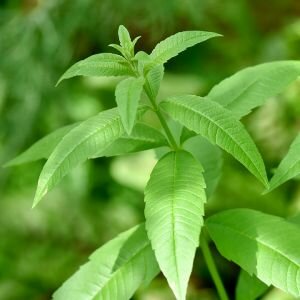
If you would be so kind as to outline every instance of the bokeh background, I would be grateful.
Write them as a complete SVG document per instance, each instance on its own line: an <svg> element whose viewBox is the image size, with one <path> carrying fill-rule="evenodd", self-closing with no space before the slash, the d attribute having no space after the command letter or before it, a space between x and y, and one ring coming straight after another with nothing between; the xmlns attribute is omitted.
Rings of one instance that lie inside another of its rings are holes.
<svg viewBox="0 0 300 300"><path fill-rule="evenodd" d="M115 106L114 95L115 79L91 78L77 78L63 82L58 88L54 87L58 78L71 64L94 53L112 51L107 45L117 41L117 27L123 23L134 36L141 35L137 48L150 51L158 41L178 31L193 29L218 32L225 36L221 39L215 39L190 49L167 64L161 94L196 93L204 96L211 87L222 79L245 67L267 61L285 59L300 59L300 0L156 0L146 1L124 0L0 0L0 165L12 158L40 138L63 125L83 120L102 110ZM0 300L46 300L87 258L92 251L116 235L143 220L143 189L155 160L154 152L143 152L125 157L95 159L77 168L32 211L31 206L38 176L44 162L36 162L13 168L0 169ZM222 175L216 192L206 205L207 215L226 208L249 207L286 217L297 214L300 210L300 185L296 178L267 196L261 197L262 188L244 168L225 154ZM292 140L300 129L300 81L298 80L275 98L243 120L262 153L270 174L285 154ZM190 281L188 299L218 299L212 283L199 251L196 259L193 274ZM163 277L159 275L149 287L139 290L134 299L139 300L168 300L174 299ZM227 289L233 295L239 268L226 261L214 251L216 259ZM293 299L276 290L272 290L264 299Z"/></svg>

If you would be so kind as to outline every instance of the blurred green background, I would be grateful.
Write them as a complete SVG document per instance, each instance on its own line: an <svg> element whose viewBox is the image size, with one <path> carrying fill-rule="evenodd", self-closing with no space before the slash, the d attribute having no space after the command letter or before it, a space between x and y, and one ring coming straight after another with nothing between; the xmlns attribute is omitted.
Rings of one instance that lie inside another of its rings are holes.
<svg viewBox="0 0 300 300"><path fill-rule="evenodd" d="M12 158L40 138L61 126L85 119L104 109L115 106L114 89L117 81L113 79L91 78L77 78L63 82L58 88L54 87L58 78L71 64L94 53L111 51L107 44L116 42L118 24L124 24L134 36L141 35L137 48L150 51L158 41L175 32L185 30L202 30L218 32L225 36L221 39L215 39L192 48L168 63L161 92L161 96L182 93L194 93L205 95L211 87L225 77L245 67L267 61L285 59L300 59L300 0L294 0L155 0L147 1L125 0L22 0L1 0L0 8L0 165ZM33 211L31 207L38 176L44 162L33 163L0 171L0 300L45 300L84 262L92 251L119 233L143 220L143 189L155 160L154 152L143 152L125 157L89 161L76 169ZM244 168L225 154L222 176L216 192L206 207L207 216L221 209L236 207L249 207L286 217L297 214L300 210L300 185L297 179L289 182L269 195L261 197L262 188ZM270 174L285 154L292 140L300 129L300 80L243 120L257 144L264 158ZM199 251L190 283L188 299L218 299L212 283ZM138 292L134 300L163 300L174 299L161 274L150 286ZM227 289L233 295L239 269L216 254L216 259ZM264 299L293 299L273 289Z"/></svg>

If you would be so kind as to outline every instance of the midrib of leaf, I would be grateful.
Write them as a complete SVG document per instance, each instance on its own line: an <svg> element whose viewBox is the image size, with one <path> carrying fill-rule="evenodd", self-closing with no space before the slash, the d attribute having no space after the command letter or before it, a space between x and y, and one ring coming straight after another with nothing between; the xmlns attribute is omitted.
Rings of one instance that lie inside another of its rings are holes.
<svg viewBox="0 0 300 300"><path fill-rule="evenodd" d="M173 186L172 191L173 189L172 198L172 231L173 251L174 255L173 255L176 268L176 273L177 283L179 283L180 282L179 273L178 267L176 246L175 231L175 220L174 207L174 203L176 198L174 193L176 184L175 182L176 176L176 167L177 163L176 160L176 156L175 151L173 157L174 163L173 170L174 174L173 181ZM182 297L181 292L181 286L180 289L180 298Z"/></svg>
<svg viewBox="0 0 300 300"><path fill-rule="evenodd" d="M226 107L233 105L231 104L235 104L234 102L239 98L240 98L245 94L246 94L251 87L258 82L258 79L256 78L246 86L234 97L233 96L232 100L228 103L223 106ZM218 101L217 104L218 102L221 106L223 104ZM209 95L208 93L208 97L209 99ZM213 96L212 99L213 101Z"/></svg>
<svg viewBox="0 0 300 300"><path fill-rule="evenodd" d="M257 168L256 164L248 154L242 149L237 141L228 133L221 127L217 124L211 119L207 116L196 110L192 107L191 106L187 106L181 103L173 102L171 103L175 104L179 106L182 106L187 109L190 110L192 110L194 113L199 114L203 117L210 121L212 123L216 125L219 129L220 130L228 136L230 137L230 138L246 156L252 163L256 170L257 170L261 177L264 181L265 182L264 178L265 178L264 174L261 174L260 170ZM206 100L209 101L211 100ZM205 99L204 101L206 101Z"/></svg>
<svg viewBox="0 0 300 300"><path fill-rule="evenodd" d="M116 116L113 118L105 124L100 127L99 127L88 135L81 141L73 146L70 150L65 153L57 163L55 169L52 168L52 172L48 173L48 177L47 181L43 181L43 183L44 187L35 198L39 198L37 196L44 195L48 188L48 184L53 175L57 170L58 169L57 166L60 166L65 159L72 153L73 153L76 148L82 144L89 138L94 135L99 131L100 131L104 128L111 125L111 123L115 122L119 117L120 116ZM34 204L35 206L36 199L34 200ZM66 139L65 138L64 136L62 140Z"/></svg>
<svg viewBox="0 0 300 300"><path fill-rule="evenodd" d="M109 283L113 280L115 276L119 273L125 268L142 253L146 248L150 246L150 241L148 241L148 242L136 251L136 253L130 257L131 258L124 263L123 262L122 266L112 273L111 275L101 288L101 290L96 293L91 300L96 300L99 294L105 287L109 285ZM144 275L144 280L147 273L147 272L145 272ZM145 266L147 265L146 263Z"/></svg>
<svg viewBox="0 0 300 300"><path fill-rule="evenodd" d="M278 253L279 254L284 258L297 267L300 268L300 264L298 264L295 262L294 262L283 253L277 249L272 247L272 246L262 241L258 238L259 239L256 239L248 235L244 232L243 231L239 231L229 226L223 224L221 225L213 222L213 226L222 228L222 229L226 228L229 231L236 233L241 236L245 237L255 242L259 242L259 244L263 246L272 252ZM296 271L299 272L299 269ZM298 286L297 287L299 290Z"/></svg>
<svg viewBox="0 0 300 300"><path fill-rule="evenodd" d="M167 54L164 53L168 52L172 52L172 49L168 49L168 50L164 52L165 51L160 51L160 54L155 57L154 58L155 62L157 60L160 60L160 57L162 57ZM190 41L191 40L199 38L197 35L197 37L193 36L194 37L191 37L183 40L186 42ZM178 45L179 43L177 42L176 44ZM153 53L150 54L150 55L151 56ZM160 44L159 42L158 46Z"/></svg>

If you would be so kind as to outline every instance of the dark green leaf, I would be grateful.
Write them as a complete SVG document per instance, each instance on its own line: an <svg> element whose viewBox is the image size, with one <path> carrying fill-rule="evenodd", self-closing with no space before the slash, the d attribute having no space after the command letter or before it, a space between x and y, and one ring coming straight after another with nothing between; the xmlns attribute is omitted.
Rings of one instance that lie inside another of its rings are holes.
<svg viewBox="0 0 300 300"><path fill-rule="evenodd" d="M204 138L200 136L196 136L187 140L183 145L184 149L192 153L195 158L200 162L204 169L204 175L206 186L206 192L207 198L210 198L216 188L221 176L221 172L223 163L222 153L216 145L212 145L209 141Z"/></svg>

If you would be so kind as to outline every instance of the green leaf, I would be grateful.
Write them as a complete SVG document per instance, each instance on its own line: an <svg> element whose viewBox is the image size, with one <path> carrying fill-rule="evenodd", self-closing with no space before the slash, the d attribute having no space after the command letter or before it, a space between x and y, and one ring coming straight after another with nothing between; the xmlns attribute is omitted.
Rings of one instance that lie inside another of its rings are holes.
<svg viewBox="0 0 300 300"><path fill-rule="evenodd" d="M78 76L132 76L134 75L127 62L126 59L121 56L116 54L106 53L99 54L93 55L72 65L61 77L57 83L57 86L62 80Z"/></svg>
<svg viewBox="0 0 300 300"><path fill-rule="evenodd" d="M300 228L297 226L279 217L269 215L256 211L248 209L235 209L219 213L207 219L206 224L210 235L222 255L226 258L233 261L250 274L254 274L267 285L271 284L280 289L297 297L300 297L299 283L300 285L300 238Z"/></svg>
<svg viewBox="0 0 300 300"><path fill-rule="evenodd" d="M84 265L71 277L53 294L53 300L122 300L130 299L139 286L143 284L147 284L160 272L152 250L145 230L144 225L140 225L121 234L94 252L91 256L89 262Z"/></svg>
<svg viewBox="0 0 300 300"><path fill-rule="evenodd" d="M157 44L150 55L152 60L152 64L164 64L170 59L176 56L188 48L205 41L211 38L221 36L220 34L215 33L211 32L199 31L186 31L182 32L179 32L169 37Z"/></svg>
<svg viewBox="0 0 300 300"><path fill-rule="evenodd" d="M116 99L123 126L129 136L135 123L138 106L143 88L144 80L143 78L129 78L122 81L118 84L115 93Z"/></svg>
<svg viewBox="0 0 300 300"><path fill-rule="evenodd" d="M274 62L266 63L244 69L236 73L232 76L222 81L211 90L207 97L219 103L231 111L239 118L244 116L251 112L251 110L263 104L268 99L279 93L300 75L300 61L278 61Z"/></svg>
<svg viewBox="0 0 300 300"><path fill-rule="evenodd" d="M151 94L152 99L154 99L157 97L161 83L163 78L164 72L164 66L162 65L158 65L154 67L147 73L146 78L147 84L148 82L149 91Z"/></svg>
<svg viewBox="0 0 300 300"><path fill-rule="evenodd" d="M183 126L180 137L180 144L182 144L189 139L197 135L195 132L190 130L184 126Z"/></svg>
<svg viewBox="0 0 300 300"><path fill-rule="evenodd" d="M107 156L107 157L121 155L129 153L142 151L168 145L166 138L157 130L145 124L141 123L136 123L130 136L126 135L121 137L115 141L102 151L92 158Z"/></svg>
<svg viewBox="0 0 300 300"><path fill-rule="evenodd" d="M29 148L18 156L5 164L5 167L18 165L39 160L45 158L46 160L57 145L61 140L70 130L79 125L79 122L74 124L68 125L58 129L46 136L41 139L35 143Z"/></svg>
<svg viewBox="0 0 300 300"><path fill-rule="evenodd" d="M47 192L57 185L64 176L72 169L97 153L118 138L124 134L124 130L117 109L116 108L99 113L98 115L88 119L73 129L66 135L63 138L52 153L46 163L40 175L33 206L35 206Z"/></svg>
<svg viewBox="0 0 300 300"><path fill-rule="evenodd" d="M178 121L189 129L192 130L208 139L212 143L216 144L229 153L240 162L267 187L268 185L264 163L256 146L248 133L242 124L226 109L217 103L201 97L190 95L173 97L161 102L160 106L173 118Z"/></svg>
<svg viewBox="0 0 300 300"><path fill-rule="evenodd" d="M131 44L132 44L130 35L128 31L125 26L121 25L120 24L118 31L118 35L121 47L125 49L126 49L130 48Z"/></svg>
<svg viewBox="0 0 300 300"><path fill-rule="evenodd" d="M237 286L236 289L236 300L255 300L267 291L268 287L255 276L254 275L250 276L246 271L242 270L241 271L238 280Z"/></svg>
<svg viewBox="0 0 300 300"><path fill-rule="evenodd" d="M268 192L276 188L288 180L300 174L300 134L299 134L294 141L290 147L290 148L287 154L281 162L276 170L274 175L271 179L269 188Z"/></svg>
<svg viewBox="0 0 300 300"><path fill-rule="evenodd" d="M191 153L196 159L200 162L204 169L204 177L206 185L206 192L207 198L210 198L215 190L220 179L223 163L222 153L218 147L214 145L212 145L209 141L204 138L200 136L196 136L187 140L183 145L184 149Z"/></svg>
<svg viewBox="0 0 300 300"><path fill-rule="evenodd" d="M145 205L146 228L159 265L175 295L177 299L185 299L188 282L192 269L196 249L199 244L199 238L201 227L203 223L204 208L204 204L206 200L204 188L205 184L202 174L203 169L199 162L194 159L192 155L185 151L179 151L177 152L170 152L160 159L155 167L145 190Z"/></svg>

